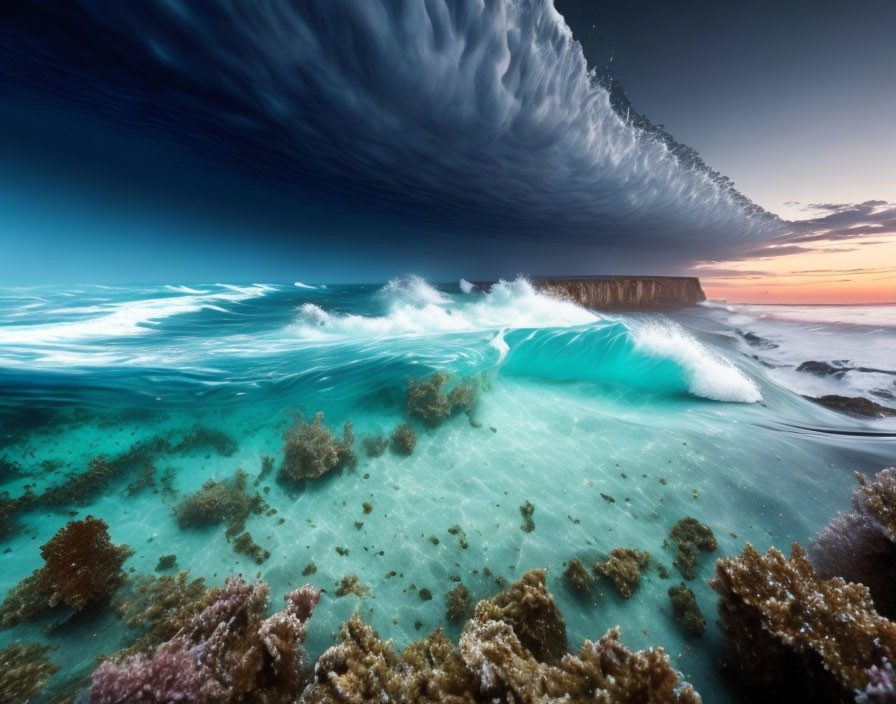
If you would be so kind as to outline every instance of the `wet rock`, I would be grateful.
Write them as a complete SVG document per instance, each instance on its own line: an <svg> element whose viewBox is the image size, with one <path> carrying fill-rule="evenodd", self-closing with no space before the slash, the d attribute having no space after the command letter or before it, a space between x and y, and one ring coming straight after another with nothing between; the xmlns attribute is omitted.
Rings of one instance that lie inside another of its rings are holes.
<svg viewBox="0 0 896 704"><path fill-rule="evenodd" d="M896 417L896 409L879 404L863 397L850 397L838 395L826 395L819 397L803 396L808 400L834 411L859 417L875 418L890 417Z"/></svg>
<svg viewBox="0 0 896 704"><path fill-rule="evenodd" d="M836 366L824 361L806 361L797 366L796 371L798 372L809 373L818 376L828 376L841 377L847 372L852 369L848 367Z"/></svg>

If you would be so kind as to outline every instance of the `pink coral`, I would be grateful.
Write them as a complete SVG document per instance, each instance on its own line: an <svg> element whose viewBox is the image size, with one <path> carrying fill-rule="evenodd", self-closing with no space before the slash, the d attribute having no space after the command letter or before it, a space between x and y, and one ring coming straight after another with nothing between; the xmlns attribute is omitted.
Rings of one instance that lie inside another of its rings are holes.
<svg viewBox="0 0 896 704"><path fill-rule="evenodd" d="M95 671L90 692L90 704L123 704L127 702L152 702L159 704L182 702L242 702L252 692L252 701L267 703L295 701L304 686L303 671L305 624L319 598L319 591L307 585L286 595L287 607L267 619L263 617L270 588L263 582L249 584L237 577L227 580L221 592L203 611L193 616L174 637L160 646L151 658L141 655L131 656L120 662L106 661Z"/></svg>

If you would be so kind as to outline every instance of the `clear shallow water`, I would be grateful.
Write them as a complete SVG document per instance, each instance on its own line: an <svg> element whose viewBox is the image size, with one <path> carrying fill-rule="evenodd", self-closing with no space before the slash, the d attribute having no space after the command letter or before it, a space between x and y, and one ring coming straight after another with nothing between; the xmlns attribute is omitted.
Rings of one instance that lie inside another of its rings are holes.
<svg viewBox="0 0 896 704"><path fill-rule="evenodd" d="M264 498L278 513L250 517L246 528L272 556L260 566L233 551L224 529L180 530L171 512L172 498L147 490L127 497L125 480L77 512L106 520L114 543L126 542L136 551L125 567L152 574L160 555L176 553L179 567L216 584L234 572L263 577L278 595L308 580L330 590L313 618L309 647L314 655L329 645L341 622L356 610L400 646L444 624L444 595L458 574L477 599L496 593L495 575L510 581L532 567L550 567L549 583L567 620L571 648L619 623L628 646L662 645L707 701L730 701L732 694L717 672L719 646L714 595L706 583L716 556L740 552L747 539L759 548L808 541L849 500L855 470L871 472L893 463L896 420L859 420L828 411L800 397L804 393L889 394L896 370L895 331L887 309L859 316L844 308L834 317L805 308L802 317L746 307L705 307L667 315L599 315L535 292L525 281L504 283L487 294L408 278L371 286L226 285L4 290L0 293L0 383L3 420L0 455L19 462L27 474L1 487L16 497L27 483L47 487L66 471L81 471L98 454L117 455L141 439L183 431L197 422L232 435L239 447L230 458L206 451L176 453L158 460L159 473L170 468L181 496L211 479L229 479L239 466L257 476L264 454L282 460L282 434L295 410L309 417L320 410L334 430L351 418L357 435L388 432L403 419L407 382L441 370L480 383L474 425L462 414L431 430L418 425L418 444L412 457L360 457L357 470L323 478L298 492L287 492L270 477L261 484ZM676 520L691 515L710 525L719 541L719 553L704 557L691 587L711 625L701 640L685 638L674 621L665 590L680 580L664 541ZM602 599L581 600L563 585L564 563L574 557L593 563L618 546L646 550L672 573L666 581L651 567L631 601L622 600L604 583ZM101 616L45 635L39 623L0 633L0 646L14 639L56 642L57 684L92 670L93 658L126 644L116 618ZM38 548L71 517L64 511L26 514L27 530L2 546L0 590L7 590L42 564ZM794 370L804 360L839 361L856 370L826 379ZM371 589L366 596L335 598L335 583L352 571ZM519 506L534 503L535 532L522 532ZM313 560L319 571L305 578L300 572ZM447 529L460 525L469 547ZM435 598L422 602L417 591L425 586Z"/></svg>

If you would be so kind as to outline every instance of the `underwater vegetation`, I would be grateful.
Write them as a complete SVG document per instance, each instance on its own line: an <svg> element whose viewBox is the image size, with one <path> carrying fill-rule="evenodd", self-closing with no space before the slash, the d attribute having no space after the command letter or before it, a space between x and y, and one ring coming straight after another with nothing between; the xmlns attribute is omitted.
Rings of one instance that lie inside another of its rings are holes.
<svg viewBox="0 0 896 704"><path fill-rule="evenodd" d="M851 701L854 690L864 689L870 682L870 667L892 661L896 650L896 624L879 615L867 587L836 577L825 580L818 576L803 549L795 542L789 559L774 547L762 556L748 543L741 557L721 558L716 565L716 575L709 583L720 596L718 607L721 627L725 637L724 658L727 667L745 685L781 698L823 702Z"/></svg>
<svg viewBox="0 0 896 704"><path fill-rule="evenodd" d="M202 527L222 524L226 524L228 538L242 532L250 515L261 513L268 507L259 494L250 494L247 490L249 475L239 468L232 479L221 481L209 480L196 492L185 497L178 503L172 509L180 528Z"/></svg>
<svg viewBox="0 0 896 704"><path fill-rule="evenodd" d="M413 453L417 440L416 434L412 427L407 423L401 423L391 433L389 442L393 452L399 455L405 456L409 456Z"/></svg>
<svg viewBox="0 0 896 704"><path fill-rule="evenodd" d="M48 658L48 653L53 651L56 647L31 643L27 644L16 642L0 650L0 702L12 704L14 702L26 702L40 694L53 674L60 669Z"/></svg>
<svg viewBox="0 0 896 704"><path fill-rule="evenodd" d="M436 373L424 381L409 380L406 398L406 409L409 417L419 420L426 426L432 428L436 427L453 415L459 412L468 412L472 410L476 394L476 385L459 385L450 390L447 394L442 392L442 388L451 379L448 374Z"/></svg>
<svg viewBox="0 0 896 704"><path fill-rule="evenodd" d="M717 550L718 545L712 530L706 525L691 517L686 517L677 522L670 532L669 537L678 547L676 559L673 564L677 567L685 579L692 580L696 577L695 569L699 559L699 551L711 552Z"/></svg>
<svg viewBox="0 0 896 704"><path fill-rule="evenodd" d="M702 701L689 684L683 684L662 649L631 652L619 642L619 628L610 629L598 642L585 641L577 655L568 654L565 623L545 583L545 570L532 570L497 597L479 602L455 646L442 629L406 647L400 655L356 614L342 626L339 643L322 654L315 667L314 680L300 700L304 704L351 704L370 701L386 701L398 704L477 704L488 702L531 704L550 701L586 701L628 704L655 702L693 704Z"/></svg>
<svg viewBox="0 0 896 704"><path fill-rule="evenodd" d="M809 550L810 558L818 574L824 578L839 576L849 581L862 583L870 590L878 611L889 617L896 617L896 537L896 467L879 471L870 483L862 474L856 474L859 484L852 495L852 510L839 514L819 532Z"/></svg>
<svg viewBox="0 0 896 704"><path fill-rule="evenodd" d="M212 601L200 612L191 617L173 637L160 645L151 656L140 654L130 655L118 662L111 660L104 661L93 673L90 694L90 704L124 704L128 702L151 702L158 704L211 701L224 703L245 701L250 692L252 701L270 704L295 701L305 685L304 656L305 625L320 597L320 591L308 585L284 595L286 606L271 616L264 617L270 588L264 583L250 584L237 577L228 579Z"/></svg>
<svg viewBox="0 0 896 704"><path fill-rule="evenodd" d="M641 571L647 568L650 562L650 557L649 553L627 548L617 548L612 550L607 560L594 564L595 571L610 579L621 596L626 599L631 598L640 583Z"/></svg>
<svg viewBox="0 0 896 704"><path fill-rule="evenodd" d="M338 471L356 466L357 458L352 449L354 441L353 427L350 421L345 421L341 440L323 423L324 413L318 412L310 423L299 418L284 434L284 458L277 476L278 480L291 486L300 487L305 480L319 478L333 471Z"/></svg>
<svg viewBox="0 0 896 704"><path fill-rule="evenodd" d="M706 620L700 609L693 591L682 583L676 586L669 587L668 595L677 621L690 636L699 637L705 632Z"/></svg>
<svg viewBox="0 0 896 704"><path fill-rule="evenodd" d="M0 630L42 617L55 607L64 605L76 611L83 609L90 603L108 600L126 578L121 568L125 560L133 553L127 545L113 545L110 540L107 523L89 516L83 520L70 522L56 533L40 550L45 564L11 590L0 606Z"/></svg>

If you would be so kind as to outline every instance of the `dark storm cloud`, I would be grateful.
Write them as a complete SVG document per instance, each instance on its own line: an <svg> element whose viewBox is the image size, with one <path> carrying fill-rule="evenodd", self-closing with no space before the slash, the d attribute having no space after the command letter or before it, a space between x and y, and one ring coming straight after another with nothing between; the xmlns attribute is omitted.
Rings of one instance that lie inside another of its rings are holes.
<svg viewBox="0 0 896 704"><path fill-rule="evenodd" d="M11 98L83 111L117 130L184 149L215 167L269 182L273 188L302 197L318 193L370 213L397 212L449 231L581 246L597 245L619 257L674 265L727 254L782 234L781 221L750 204L721 176L701 164L684 163L663 140L619 117L611 106L608 92L593 80L578 44L549 0L278 0L202 2L31 2L4 3L0 53L1 89Z"/></svg>

